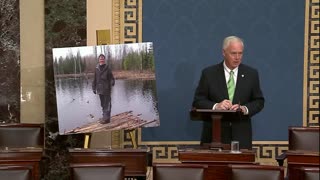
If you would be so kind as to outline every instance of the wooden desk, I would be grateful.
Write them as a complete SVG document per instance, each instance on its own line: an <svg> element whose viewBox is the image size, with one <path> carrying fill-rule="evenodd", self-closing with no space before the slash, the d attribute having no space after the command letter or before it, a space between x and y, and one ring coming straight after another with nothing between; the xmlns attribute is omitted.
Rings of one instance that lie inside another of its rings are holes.
<svg viewBox="0 0 320 180"><path fill-rule="evenodd" d="M223 151L219 152L210 150L179 150L179 160L183 163L188 163L207 164L208 166L208 170L206 176L208 180L224 180L229 178L230 176L231 171L228 167L229 164L256 164L255 161L255 153L252 151L245 151L241 153L237 154L230 153L229 151Z"/></svg>
<svg viewBox="0 0 320 180"><path fill-rule="evenodd" d="M320 158L319 156L320 152L296 151L287 151L286 153L287 157L288 169L288 176L290 180L292 179L293 180L298 179L298 177L300 176L299 172L300 174L299 168L304 167L320 167Z"/></svg>
<svg viewBox="0 0 320 180"><path fill-rule="evenodd" d="M115 149L111 150L105 149L69 149L71 157L70 163L75 163L73 164L82 163L87 163L85 164L92 163L121 163L125 164L125 177L143 177L145 180L147 168L147 149Z"/></svg>
<svg viewBox="0 0 320 180"><path fill-rule="evenodd" d="M4 148L6 149L1 148L0 151L0 166L3 165L13 166L15 165L32 167L32 175L33 179L38 180L40 179L39 164L40 161L42 157L42 148Z"/></svg>

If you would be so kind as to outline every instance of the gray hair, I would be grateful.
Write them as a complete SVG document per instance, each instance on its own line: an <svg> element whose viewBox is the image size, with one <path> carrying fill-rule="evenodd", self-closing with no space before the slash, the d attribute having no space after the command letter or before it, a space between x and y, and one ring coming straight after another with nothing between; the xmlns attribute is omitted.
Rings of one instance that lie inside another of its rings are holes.
<svg viewBox="0 0 320 180"><path fill-rule="evenodd" d="M223 42L223 49L225 49L229 46L231 42L240 42L242 45L244 49L244 44L242 39L236 36L229 36L225 38Z"/></svg>

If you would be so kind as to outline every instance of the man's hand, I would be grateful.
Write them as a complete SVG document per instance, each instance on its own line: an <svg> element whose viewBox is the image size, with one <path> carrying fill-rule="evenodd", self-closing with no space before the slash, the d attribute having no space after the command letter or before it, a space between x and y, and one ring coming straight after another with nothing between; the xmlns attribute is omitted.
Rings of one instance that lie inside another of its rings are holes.
<svg viewBox="0 0 320 180"><path fill-rule="evenodd" d="M96 91L93 91L94 94L96 94Z"/></svg>
<svg viewBox="0 0 320 180"><path fill-rule="evenodd" d="M220 110L229 110L232 106L232 102L229 100L226 99L222 101L216 105L215 109Z"/></svg>
<svg viewBox="0 0 320 180"><path fill-rule="evenodd" d="M232 110L236 110L240 109L242 113L246 114L247 112L246 108L245 107L240 105L241 104L236 104L232 105L233 106L229 109Z"/></svg>

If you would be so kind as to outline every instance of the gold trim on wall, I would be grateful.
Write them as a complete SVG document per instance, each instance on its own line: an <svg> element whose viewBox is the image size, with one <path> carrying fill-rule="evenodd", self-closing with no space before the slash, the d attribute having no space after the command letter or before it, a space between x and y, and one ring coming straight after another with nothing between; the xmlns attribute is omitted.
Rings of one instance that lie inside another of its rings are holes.
<svg viewBox="0 0 320 180"><path fill-rule="evenodd" d="M122 32L121 35L123 35L123 42L126 43L135 43L142 42L142 0L123 0L123 5L122 3L123 10L122 15L124 16L123 19L123 28L121 28Z"/></svg>
<svg viewBox="0 0 320 180"><path fill-rule="evenodd" d="M113 35L112 39L114 44L133 43L143 42L142 41L142 0L112 0L112 19L113 17L112 24L113 24L112 29Z"/></svg>
<svg viewBox="0 0 320 180"><path fill-rule="evenodd" d="M121 39L121 22L123 19L121 15L121 0L112 0L112 40L113 44L119 44L124 42ZM123 139L121 130L117 131L112 131L111 134L111 144L112 148L122 148L123 146L122 147L123 142L122 141Z"/></svg>
<svg viewBox="0 0 320 180"><path fill-rule="evenodd" d="M121 5L120 0L112 0L112 30L113 34L112 39L113 44L120 44L121 42L120 37L120 33L121 23L120 25L121 19L120 14Z"/></svg>
<svg viewBox="0 0 320 180"><path fill-rule="evenodd" d="M154 142L146 145L146 144L143 145L139 144L140 147L145 147L152 152L153 158L153 162L179 162L178 159L178 149L179 147L183 148L187 147L188 148L196 147L199 146L200 142L198 141L197 143L191 144L190 141L163 141L161 142ZM288 150L288 142L286 141L253 141L253 150L256 151L256 162L263 164L277 165L275 158L285 151ZM132 147L129 144L128 145L128 147Z"/></svg>
<svg viewBox="0 0 320 180"><path fill-rule="evenodd" d="M319 113L320 115L319 104L320 97L319 88L320 80L319 76L320 52L319 54L320 48L320 40L319 36L320 30L320 21L319 23L320 13L319 0L306 0L305 5L305 33L304 42L305 40L304 47L304 73L303 104L303 126L319 126Z"/></svg>

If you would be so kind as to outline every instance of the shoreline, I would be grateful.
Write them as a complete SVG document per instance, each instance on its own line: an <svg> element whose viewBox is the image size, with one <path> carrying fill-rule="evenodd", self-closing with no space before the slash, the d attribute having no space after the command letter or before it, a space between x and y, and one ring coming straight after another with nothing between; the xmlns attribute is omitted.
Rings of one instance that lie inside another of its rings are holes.
<svg viewBox="0 0 320 180"><path fill-rule="evenodd" d="M143 72L137 71L114 71L112 72L113 74L115 79L142 79L155 80L155 74L154 72L146 71L141 71ZM88 79L93 78L94 74L95 73L83 73L81 74L68 74L54 75L55 78L83 78Z"/></svg>

